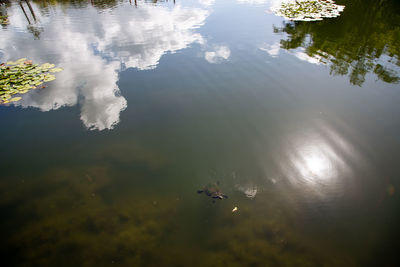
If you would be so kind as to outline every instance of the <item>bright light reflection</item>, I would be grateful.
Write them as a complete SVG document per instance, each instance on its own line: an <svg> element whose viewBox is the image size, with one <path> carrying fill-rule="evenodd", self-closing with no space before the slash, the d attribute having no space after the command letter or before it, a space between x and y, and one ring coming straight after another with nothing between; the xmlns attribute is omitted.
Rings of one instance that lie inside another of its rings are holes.
<svg viewBox="0 0 400 267"><path fill-rule="evenodd" d="M310 171L314 174L319 175L317 176L322 176L329 166L329 161L328 161L324 158L318 158L314 156L316 155L312 155L307 158L306 159L306 165Z"/></svg>
<svg viewBox="0 0 400 267"><path fill-rule="evenodd" d="M331 157L335 154L328 150L330 149L323 144L317 145L309 145L304 149L300 149L296 156L291 160L294 166L297 170L302 178L307 181L316 183L330 179L332 179L336 173L335 168L335 157Z"/></svg>
<svg viewBox="0 0 400 267"><path fill-rule="evenodd" d="M312 192L320 196L326 195L330 192L334 192L343 184L343 179L349 176L351 170L345 159L350 159L356 156L350 144L346 142L343 138L327 128L321 130L312 132L310 131L299 135L290 140L290 145L287 150L287 161L281 162L282 170L285 176L289 179L290 183L307 191L307 193Z"/></svg>

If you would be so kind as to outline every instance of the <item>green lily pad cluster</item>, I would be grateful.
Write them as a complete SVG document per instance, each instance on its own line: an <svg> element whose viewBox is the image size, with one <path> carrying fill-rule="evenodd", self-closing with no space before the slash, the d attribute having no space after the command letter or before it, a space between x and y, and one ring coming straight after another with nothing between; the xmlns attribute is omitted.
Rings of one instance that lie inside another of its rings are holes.
<svg viewBox="0 0 400 267"><path fill-rule="evenodd" d="M335 17L340 16L340 12L344 11L344 6L335 4L333 0L289 0L282 2L280 6L272 8L272 10L276 15L284 17L286 19L294 21L312 21L321 20L325 18L331 18Z"/></svg>
<svg viewBox="0 0 400 267"><path fill-rule="evenodd" d="M10 61L10 62L0 64L0 103L5 103L14 102L20 100L21 96L13 97L16 95L27 93L29 90L46 87L43 83L52 81L56 78L52 73L63 71L61 68L55 68L54 64L45 63L41 65L33 64L31 60L26 60L25 57L14 62Z"/></svg>
<svg viewBox="0 0 400 267"><path fill-rule="evenodd" d="M9 23L8 16L4 16L0 15L0 25L8 25Z"/></svg>

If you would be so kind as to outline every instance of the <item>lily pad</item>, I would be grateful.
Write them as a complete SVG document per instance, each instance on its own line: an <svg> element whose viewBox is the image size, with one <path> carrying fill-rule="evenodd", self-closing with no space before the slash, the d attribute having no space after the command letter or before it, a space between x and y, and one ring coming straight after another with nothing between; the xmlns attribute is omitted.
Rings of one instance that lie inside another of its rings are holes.
<svg viewBox="0 0 400 267"><path fill-rule="evenodd" d="M63 70L62 68L52 68L54 69L50 69L49 72L56 73L54 72L59 72Z"/></svg>
<svg viewBox="0 0 400 267"><path fill-rule="evenodd" d="M50 82L49 81L55 80L55 76L53 75L46 75L44 79L42 79L46 82Z"/></svg>
<svg viewBox="0 0 400 267"><path fill-rule="evenodd" d="M56 66L54 64L46 63L42 64L41 67L43 69L48 69L53 68Z"/></svg>
<svg viewBox="0 0 400 267"><path fill-rule="evenodd" d="M39 88L44 88L47 86L41 85L45 82L49 82L56 79L54 75L49 73L61 72L62 68L55 68L55 64L45 63L41 65L31 63L33 61L22 58L15 61L8 61L10 62L0 64L0 103L6 103L18 101L22 98L20 97L13 97L11 95L27 93L29 90Z"/></svg>
<svg viewBox="0 0 400 267"><path fill-rule="evenodd" d="M9 23L8 16L1 16L0 14L0 25L8 25Z"/></svg>
<svg viewBox="0 0 400 267"><path fill-rule="evenodd" d="M12 98L8 101L13 102L18 101L22 98L20 97L15 97L13 98Z"/></svg>
<svg viewBox="0 0 400 267"><path fill-rule="evenodd" d="M281 1L280 6L276 6L270 9L277 15L283 17L286 19L294 21L312 21L321 20L325 18L333 18L341 15L339 13L343 11L345 6L335 4L333 0L286 0L282 2Z"/></svg>

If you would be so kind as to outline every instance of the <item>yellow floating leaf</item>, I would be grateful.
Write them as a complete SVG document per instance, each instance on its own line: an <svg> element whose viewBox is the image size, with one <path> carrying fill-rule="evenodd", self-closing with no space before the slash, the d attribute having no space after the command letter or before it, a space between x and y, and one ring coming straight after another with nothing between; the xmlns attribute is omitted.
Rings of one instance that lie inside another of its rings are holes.
<svg viewBox="0 0 400 267"><path fill-rule="evenodd" d="M56 73L54 72L59 72L63 70L62 68L52 68L54 69L50 69L49 72Z"/></svg>
<svg viewBox="0 0 400 267"><path fill-rule="evenodd" d="M24 58L20 58L22 59L18 59L16 62L17 64L22 63L28 59Z"/></svg>
<svg viewBox="0 0 400 267"><path fill-rule="evenodd" d="M47 63L45 63L40 66L45 69L50 69L55 67L55 65L53 64Z"/></svg>
<svg viewBox="0 0 400 267"><path fill-rule="evenodd" d="M50 81L55 80L55 76L53 75L47 75L44 79L45 82L49 82Z"/></svg>
<svg viewBox="0 0 400 267"><path fill-rule="evenodd" d="M12 98L8 101L11 102L15 102L20 100L22 98L20 97L16 97Z"/></svg>

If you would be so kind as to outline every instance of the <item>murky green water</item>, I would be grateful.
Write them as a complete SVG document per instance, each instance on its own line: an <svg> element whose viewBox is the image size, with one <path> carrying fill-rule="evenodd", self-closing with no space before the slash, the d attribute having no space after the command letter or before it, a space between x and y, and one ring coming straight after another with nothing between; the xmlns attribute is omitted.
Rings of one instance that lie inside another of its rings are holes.
<svg viewBox="0 0 400 267"><path fill-rule="evenodd" d="M205 0L157 2L147 1L55 1L2 2L1 12L8 16L9 24L0 25L0 62L26 57L38 63L51 62L64 69L47 88L29 91L19 102L0 105L0 210L1 266L384 266L397 266L400 214L400 84L400 6L397 0L343 0L336 3L346 6L340 17L308 22L290 22L270 11L281 2L274 0ZM230 198L216 201L195 192L208 183L218 181L221 189Z"/></svg>

